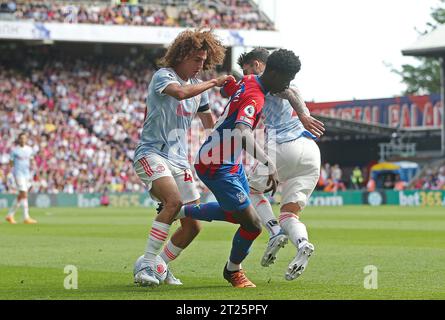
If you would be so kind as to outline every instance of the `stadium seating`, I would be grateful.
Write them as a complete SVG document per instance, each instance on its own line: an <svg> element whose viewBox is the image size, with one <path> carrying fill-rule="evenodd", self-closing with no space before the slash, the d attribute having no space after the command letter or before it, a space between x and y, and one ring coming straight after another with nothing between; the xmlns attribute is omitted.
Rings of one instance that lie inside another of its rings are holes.
<svg viewBox="0 0 445 320"><path fill-rule="evenodd" d="M28 131L31 146L35 149L37 168L32 192L61 193L102 192L106 189L112 192L143 191L142 186L132 167L132 159L144 118L146 89L155 70L154 63L142 55L117 59L67 56L51 46L25 46L20 48L2 49L3 54L0 58L0 131L2 138L0 144L0 192L15 192L9 165L9 155L19 132ZM318 189L328 191L340 191L350 186L349 179L352 168L341 168L324 164ZM417 189L443 189L445 185L445 167L438 166L412 186ZM190 162L194 159L197 150L205 137L200 121L195 119L189 132ZM227 102L216 89L209 91L210 103L215 119L221 114ZM247 172L253 163L252 157L246 157L245 163ZM359 187L365 189L368 172L363 172L364 181ZM217 73L205 73L203 79L216 77ZM204 184L199 184L204 191Z"/></svg>
<svg viewBox="0 0 445 320"><path fill-rule="evenodd" d="M253 1L245 0L223 0L186 2L182 1L151 1L147 3L141 1L137 4L120 4L112 5L109 1L81 2L56 1L52 0L38 1L9 1L3 0L1 4L2 12L8 13L14 18L19 20L26 19L43 22L80 23L115 25L129 25L175 27L195 27L200 26L217 28L234 29L274 30L273 24L258 8Z"/></svg>
<svg viewBox="0 0 445 320"><path fill-rule="evenodd" d="M137 143L145 112L146 88L155 70L152 65L143 60L129 60L120 61L68 58L42 48L33 48L24 54L25 63L20 63L20 55L7 61L1 61L3 66L0 70L0 114L2 139L0 145L0 190L14 192L9 164L9 154L19 132L25 131L29 133L29 140L36 153L37 170L32 191L53 193L64 192L101 192L107 187L110 192L126 192L143 190L139 178L134 174L131 160ZM199 121L195 119L188 139L192 148L190 158L192 160L205 135ZM211 106L216 118L221 113L226 101L216 89L210 93ZM205 77L213 77L217 74L206 74ZM15 57L12 53L2 57Z"/></svg>

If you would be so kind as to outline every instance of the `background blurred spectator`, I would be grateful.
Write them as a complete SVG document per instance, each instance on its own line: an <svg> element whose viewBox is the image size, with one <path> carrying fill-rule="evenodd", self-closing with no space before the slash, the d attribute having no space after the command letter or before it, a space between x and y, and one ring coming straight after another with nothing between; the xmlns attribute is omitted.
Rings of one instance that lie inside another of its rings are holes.
<svg viewBox="0 0 445 320"><path fill-rule="evenodd" d="M144 118L146 105L145 100L148 85L155 70L154 63L142 56L123 59L81 57L74 57L59 53L54 48L31 47L16 55L6 52L0 58L0 131L2 138L0 144L0 186L3 191L14 192L14 184L7 178L10 173L9 156L15 140L20 132L25 131L29 133L29 143L34 150L37 167L34 178L33 192L59 193L102 192L106 187L111 192L123 192L142 191L143 187L139 179L133 172L132 159ZM205 136L199 120L194 120L188 141L192 144L190 159L194 159L194 155ZM226 100L216 90L210 94L212 110L216 110L216 116L221 113ZM211 74L203 77L215 76Z"/></svg>
<svg viewBox="0 0 445 320"><path fill-rule="evenodd" d="M364 181L361 169L360 168L356 166L353 170L350 178L352 187L354 189L361 189L362 185Z"/></svg>
<svg viewBox="0 0 445 320"><path fill-rule="evenodd" d="M243 0L233 1L220 1L210 2L211 6L206 7L207 1L197 1L191 2L186 6L164 5L141 3L137 5L125 4L119 4L113 5L108 2L76 3L65 1L46 0L42 1L25 1L2 1L1 6L13 13L16 19L30 19L40 22L81 23L115 25L157 26L170 27L207 27L232 29L274 30L273 24L262 15L258 7L251 2Z"/></svg>

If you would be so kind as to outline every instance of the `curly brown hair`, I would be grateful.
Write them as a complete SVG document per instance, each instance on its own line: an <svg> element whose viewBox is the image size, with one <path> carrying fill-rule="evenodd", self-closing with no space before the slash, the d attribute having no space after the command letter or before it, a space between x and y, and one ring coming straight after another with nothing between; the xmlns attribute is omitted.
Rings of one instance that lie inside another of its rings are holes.
<svg viewBox="0 0 445 320"><path fill-rule="evenodd" d="M180 33L169 47L165 55L160 61L161 66L166 67L175 67L179 64L192 53L201 50L207 50L207 58L203 66L203 70L212 70L216 65L220 65L224 62L226 48L222 44L220 40L213 34L212 30L203 31L201 28L197 30L187 30Z"/></svg>

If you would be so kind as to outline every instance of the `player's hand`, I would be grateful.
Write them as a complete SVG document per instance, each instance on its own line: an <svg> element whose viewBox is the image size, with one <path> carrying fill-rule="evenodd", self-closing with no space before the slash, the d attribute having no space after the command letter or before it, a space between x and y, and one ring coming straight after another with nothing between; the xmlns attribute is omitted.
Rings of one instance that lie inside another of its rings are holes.
<svg viewBox="0 0 445 320"><path fill-rule="evenodd" d="M216 86L218 87L222 87L226 82L231 81L236 81L236 79L231 75L224 75L220 76L215 79L216 81Z"/></svg>
<svg viewBox="0 0 445 320"><path fill-rule="evenodd" d="M319 138L323 135L325 131L324 124L320 121L307 114L303 114L298 116L303 125L306 130L307 130L318 138Z"/></svg>
<svg viewBox="0 0 445 320"><path fill-rule="evenodd" d="M264 192L266 193L270 191L272 191L271 195L274 196L275 193L277 189L279 181L278 180L278 176L277 171L275 167L272 163L269 163L268 167L269 167L270 172L267 183L267 188Z"/></svg>

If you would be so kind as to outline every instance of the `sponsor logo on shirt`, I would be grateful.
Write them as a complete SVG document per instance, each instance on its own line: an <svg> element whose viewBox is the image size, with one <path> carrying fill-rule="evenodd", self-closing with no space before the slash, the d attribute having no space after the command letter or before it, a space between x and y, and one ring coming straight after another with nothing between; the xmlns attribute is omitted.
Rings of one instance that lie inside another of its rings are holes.
<svg viewBox="0 0 445 320"><path fill-rule="evenodd" d="M179 116L191 117L193 114L187 110L183 104L181 103L179 103L177 107L176 114Z"/></svg>

